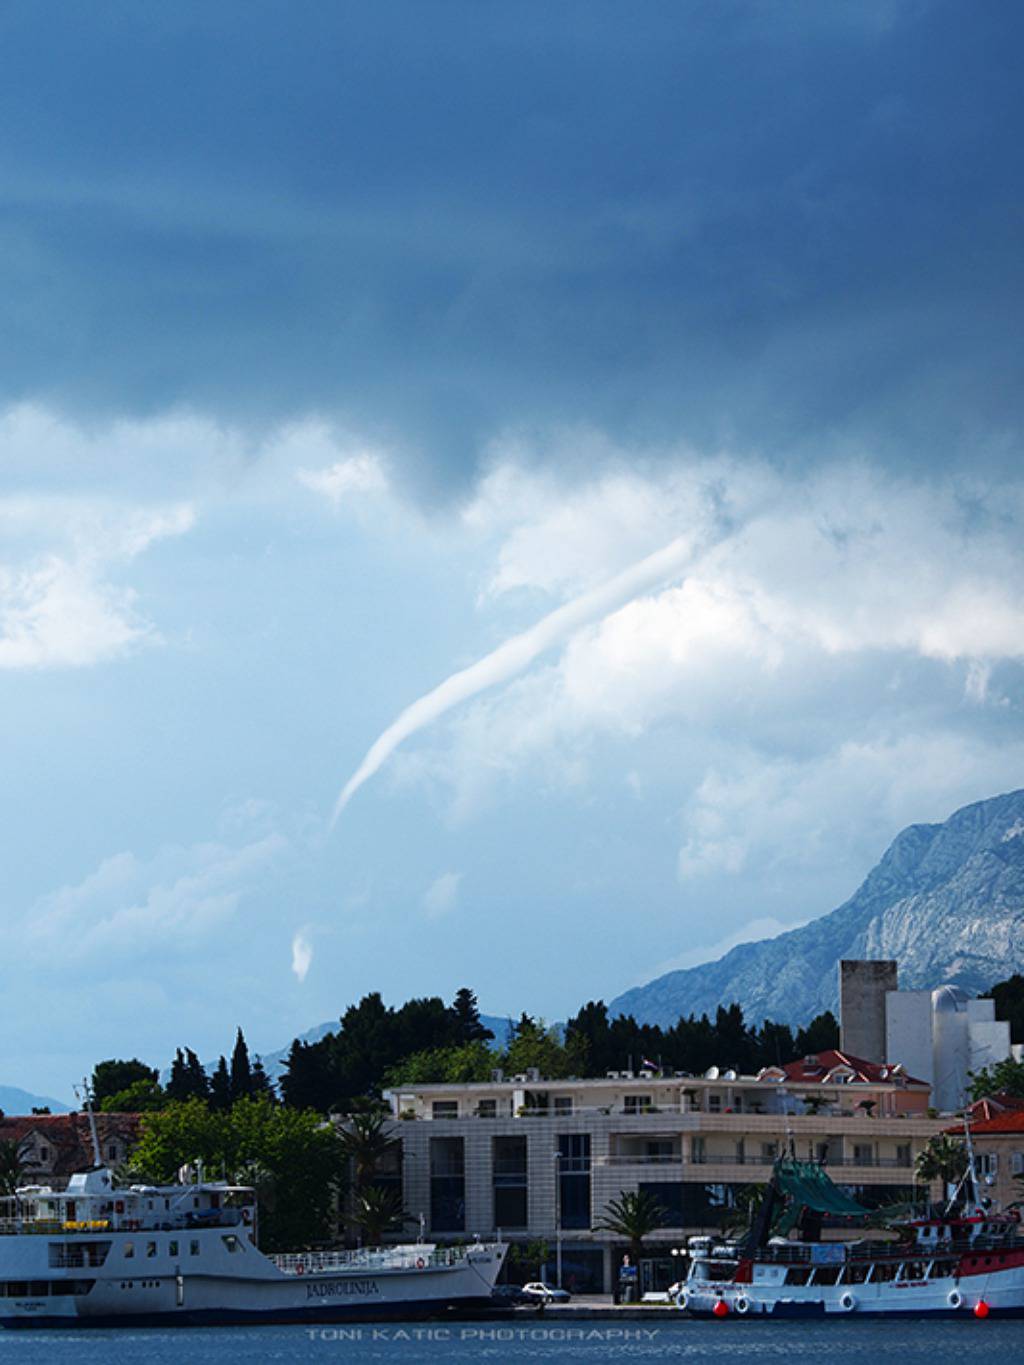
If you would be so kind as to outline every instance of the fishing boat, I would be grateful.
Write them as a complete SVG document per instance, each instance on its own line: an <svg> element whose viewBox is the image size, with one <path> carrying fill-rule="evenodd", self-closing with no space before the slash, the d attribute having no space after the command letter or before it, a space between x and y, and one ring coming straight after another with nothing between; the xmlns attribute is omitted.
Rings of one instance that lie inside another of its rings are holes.
<svg viewBox="0 0 1024 1365"><path fill-rule="evenodd" d="M9 1328L38 1327L306 1322L431 1318L492 1309L491 1293L507 1250L504 1244L476 1242L460 1247L443 1247L423 1241L372 1249L264 1254L258 1247L258 1207L253 1188L204 1179L201 1169L178 1184L120 1186L101 1162L93 1124L95 1165L71 1176L65 1189L29 1184L0 1201L0 1325Z"/></svg>
<svg viewBox="0 0 1024 1365"><path fill-rule="evenodd" d="M737 1238L699 1237L689 1239L690 1268L675 1298L679 1306L698 1316L768 1317L894 1315L1024 1317L1024 1239L1018 1210L995 1211L980 1193L968 1128L968 1165L963 1181L944 1207L894 1220L876 1234L845 1241L821 1241L824 1219L865 1220L870 1212L834 1185L821 1165L780 1156L747 1234Z"/></svg>

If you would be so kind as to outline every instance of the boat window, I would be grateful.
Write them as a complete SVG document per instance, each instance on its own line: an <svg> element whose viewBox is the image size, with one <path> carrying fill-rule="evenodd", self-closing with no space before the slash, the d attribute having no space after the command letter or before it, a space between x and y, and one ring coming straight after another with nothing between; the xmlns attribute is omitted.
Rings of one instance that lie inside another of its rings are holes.
<svg viewBox="0 0 1024 1365"><path fill-rule="evenodd" d="M134 1244L131 1242L125 1242L123 1248L123 1254L126 1259L134 1258Z"/></svg>
<svg viewBox="0 0 1024 1365"><path fill-rule="evenodd" d="M156 1241L148 1241L146 1251L147 1258L152 1258L157 1256L157 1245Z"/></svg>
<svg viewBox="0 0 1024 1365"><path fill-rule="evenodd" d="M169 1253L173 1258L179 1254L179 1244L177 1240L173 1240L169 1242Z"/></svg>
<svg viewBox="0 0 1024 1365"><path fill-rule="evenodd" d="M198 1239L192 1239L190 1242L190 1255L195 1256L200 1255L200 1244Z"/></svg>
<svg viewBox="0 0 1024 1365"><path fill-rule="evenodd" d="M808 1268L804 1266L794 1266L787 1269L785 1284L791 1285L803 1285L807 1283L809 1274Z"/></svg>
<svg viewBox="0 0 1024 1365"><path fill-rule="evenodd" d="M239 1249L239 1243L237 1237L233 1235L226 1235L221 1238L229 1253L236 1253Z"/></svg>

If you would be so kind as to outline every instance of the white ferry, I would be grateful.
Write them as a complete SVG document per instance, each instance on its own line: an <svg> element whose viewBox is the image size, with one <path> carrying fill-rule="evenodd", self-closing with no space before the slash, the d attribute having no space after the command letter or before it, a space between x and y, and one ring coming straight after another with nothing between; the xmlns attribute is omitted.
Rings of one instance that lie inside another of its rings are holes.
<svg viewBox="0 0 1024 1365"><path fill-rule="evenodd" d="M491 1293L507 1249L500 1242L445 1249L426 1242L369 1250L264 1255L257 1247L257 1204L251 1188L203 1180L175 1185L117 1187L110 1170L98 1165L71 1177L65 1190L30 1184L0 1202L0 1325L7 1328L366 1320L422 1318L492 1308Z"/></svg>
<svg viewBox="0 0 1024 1365"><path fill-rule="evenodd" d="M676 1303L694 1315L770 1317L899 1314L994 1317L1024 1317L1024 1238L1017 1210L997 1214L979 1201L971 1149L967 1174L970 1196L961 1210L953 1211L954 1199L942 1214L892 1223L890 1239L827 1242L768 1235L775 1216L789 1203L791 1216L802 1210L850 1215L865 1213L834 1186L820 1166L785 1157L777 1161L761 1208L746 1236L732 1241L710 1237L690 1238L690 1272L677 1294Z"/></svg>

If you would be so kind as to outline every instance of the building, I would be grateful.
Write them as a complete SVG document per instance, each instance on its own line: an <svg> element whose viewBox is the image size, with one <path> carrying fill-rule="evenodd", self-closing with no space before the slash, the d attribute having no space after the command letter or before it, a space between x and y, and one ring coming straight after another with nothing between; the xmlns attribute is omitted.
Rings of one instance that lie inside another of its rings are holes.
<svg viewBox="0 0 1024 1365"><path fill-rule="evenodd" d="M713 1067L703 1077L621 1072L596 1080L545 1081L535 1072L505 1079L499 1072L488 1083L413 1085L388 1092L402 1146L402 1183L405 1208L432 1239L441 1241L500 1234L515 1244L543 1240L550 1251L544 1273L554 1281L560 1254L563 1284L583 1292L608 1292L623 1249L612 1235L594 1227L611 1200L626 1192L648 1191L662 1204L667 1220L662 1231L648 1239L643 1288L665 1285L678 1275L677 1254L687 1235L720 1227L742 1204L742 1191L767 1180L775 1157L790 1144L798 1156L826 1161L834 1179L864 1201L879 1204L913 1197L915 1157L942 1125L927 1116L929 1087L902 1071L831 1053L747 1077Z"/></svg>
<svg viewBox="0 0 1024 1365"><path fill-rule="evenodd" d="M83 1112L56 1115L0 1116L0 1141L16 1141L25 1173L22 1182L46 1184L62 1189L71 1173L91 1167L95 1162L88 1115ZM124 1161L138 1138L140 1116L136 1114L109 1114L100 1112L95 1115L101 1160L112 1167Z"/></svg>
<svg viewBox="0 0 1024 1365"><path fill-rule="evenodd" d="M912 1074L926 1080L932 1088L932 1104L941 1112L950 1113L961 1109L968 1098L971 1074L1012 1056L1009 1023L996 1020L993 1000L971 998L959 986L944 984L933 990L898 990L897 962L890 960L868 961L844 960L839 964L841 1049L876 1060L898 1058Z"/></svg>
<svg viewBox="0 0 1024 1365"><path fill-rule="evenodd" d="M1012 1204L1024 1202L1024 1106L1005 1109L989 1118L971 1122L971 1135L975 1153L977 1170L985 1193L1000 1207L1005 1208ZM947 1130L954 1135L963 1136L963 1124Z"/></svg>

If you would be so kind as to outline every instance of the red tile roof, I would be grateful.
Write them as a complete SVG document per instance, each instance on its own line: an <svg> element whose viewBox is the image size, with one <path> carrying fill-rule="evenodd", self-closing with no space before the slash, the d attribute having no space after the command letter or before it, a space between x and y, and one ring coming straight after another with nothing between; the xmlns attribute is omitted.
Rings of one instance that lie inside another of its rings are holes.
<svg viewBox="0 0 1024 1365"><path fill-rule="evenodd" d="M57 1115L25 1115L0 1117L0 1140L12 1140L21 1143L33 1133L39 1133L53 1149L53 1157L46 1162L46 1169L57 1175L69 1175L93 1164L93 1151L88 1116L83 1111ZM141 1116L137 1114L120 1114L98 1113L95 1117L100 1145L115 1137L130 1146L137 1141Z"/></svg>
<svg viewBox="0 0 1024 1365"><path fill-rule="evenodd" d="M971 1124L972 1136L1024 1134L1024 1108L1006 1110L991 1117ZM953 1135L963 1135L963 1124L961 1123L945 1131Z"/></svg>
<svg viewBox="0 0 1024 1365"><path fill-rule="evenodd" d="M855 1083L901 1083L907 1085L927 1086L927 1082L909 1076L900 1064L889 1064L875 1063L835 1049L829 1049L777 1068L783 1071L789 1082L825 1083L833 1072L840 1068L846 1068L854 1073L852 1078Z"/></svg>

